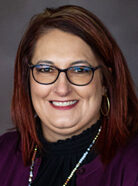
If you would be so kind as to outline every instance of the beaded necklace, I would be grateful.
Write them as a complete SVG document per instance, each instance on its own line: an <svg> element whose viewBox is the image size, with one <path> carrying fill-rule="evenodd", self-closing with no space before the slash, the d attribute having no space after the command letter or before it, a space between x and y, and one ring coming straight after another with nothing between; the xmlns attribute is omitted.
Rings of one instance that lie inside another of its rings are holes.
<svg viewBox="0 0 138 186"><path fill-rule="evenodd" d="M78 162L75 167L71 172L67 179L63 185L64 186L66 186L70 180L73 176L74 174L77 170L88 154L92 147L95 143L101 131L101 127L100 127L95 137L84 153ZM32 158L32 163L30 167L30 170L28 182L28 186L31 186L33 178L33 170L36 156L37 150L37 145L34 149L34 152Z"/></svg>

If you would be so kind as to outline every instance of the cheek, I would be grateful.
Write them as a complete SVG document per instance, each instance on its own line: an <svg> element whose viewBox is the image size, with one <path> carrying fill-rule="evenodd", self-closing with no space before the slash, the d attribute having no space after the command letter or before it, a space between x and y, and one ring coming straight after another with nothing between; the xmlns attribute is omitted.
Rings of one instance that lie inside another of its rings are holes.
<svg viewBox="0 0 138 186"><path fill-rule="evenodd" d="M86 86L84 91L81 91L81 94L82 92L84 102L83 102L85 114L86 114L86 110L87 108L87 112L88 116L92 114L93 115L98 116L98 115L100 111L102 99L104 87L101 85L100 81L97 81L97 84L94 80L92 84L90 84L87 88Z"/></svg>
<svg viewBox="0 0 138 186"><path fill-rule="evenodd" d="M36 101L44 98L47 97L50 91L50 87L47 87L36 82L32 79L30 79L30 88L31 94L32 102L38 102Z"/></svg>
<svg viewBox="0 0 138 186"><path fill-rule="evenodd" d="M90 108L90 110L91 110L93 114L97 115L100 111L102 99L102 87L97 85L93 85L95 86L92 86L90 90L88 91L91 92L88 96L88 108Z"/></svg>
<svg viewBox="0 0 138 186"><path fill-rule="evenodd" d="M81 97L87 100L94 99L92 100L97 100L102 97L103 93L103 87L99 84L89 84L91 85L87 86L86 87L79 90Z"/></svg>

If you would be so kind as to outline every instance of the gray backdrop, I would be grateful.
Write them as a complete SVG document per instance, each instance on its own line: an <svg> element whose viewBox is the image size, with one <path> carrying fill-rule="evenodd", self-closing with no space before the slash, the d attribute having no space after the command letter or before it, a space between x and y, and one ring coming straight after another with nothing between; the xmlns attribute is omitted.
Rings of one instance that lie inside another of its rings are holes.
<svg viewBox="0 0 138 186"><path fill-rule="evenodd" d="M15 57L18 44L30 18L35 14L40 12L46 7L55 7L60 5L69 4L74 4L82 6L96 14L100 18L110 31L118 43L124 54L127 60L130 71L135 82L136 86L138 86L138 77L137 73L138 67L138 0L11 0L0 0L0 135L4 132L9 128L13 127L10 117L10 106L12 94L13 82L13 70Z"/></svg>

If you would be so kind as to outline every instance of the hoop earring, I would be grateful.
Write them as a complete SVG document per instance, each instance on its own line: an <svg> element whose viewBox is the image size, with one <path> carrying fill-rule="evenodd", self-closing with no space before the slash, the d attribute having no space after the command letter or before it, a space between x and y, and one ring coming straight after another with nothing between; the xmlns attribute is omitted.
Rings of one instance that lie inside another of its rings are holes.
<svg viewBox="0 0 138 186"><path fill-rule="evenodd" d="M104 112L102 106L101 107L101 112L103 116L107 117L110 111L110 103L109 99L107 95L104 95L104 96L106 99L106 103L107 107L106 105L107 110L106 108L107 111Z"/></svg>

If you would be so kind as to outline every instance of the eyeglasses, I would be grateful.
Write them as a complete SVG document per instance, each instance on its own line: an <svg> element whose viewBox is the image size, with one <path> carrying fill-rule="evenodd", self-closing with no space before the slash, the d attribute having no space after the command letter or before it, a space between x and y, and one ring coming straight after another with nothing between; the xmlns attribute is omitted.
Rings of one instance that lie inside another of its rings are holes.
<svg viewBox="0 0 138 186"><path fill-rule="evenodd" d="M58 78L61 72L63 72L65 73L68 80L71 84L78 86L84 86L89 84L92 80L94 76L94 72L101 67L99 66L95 67L87 66L74 66L64 69L60 69L54 66L45 64L37 64L35 65L29 64L29 68L32 70L32 75L34 79L34 80L40 84L46 85L53 84Z"/></svg>

